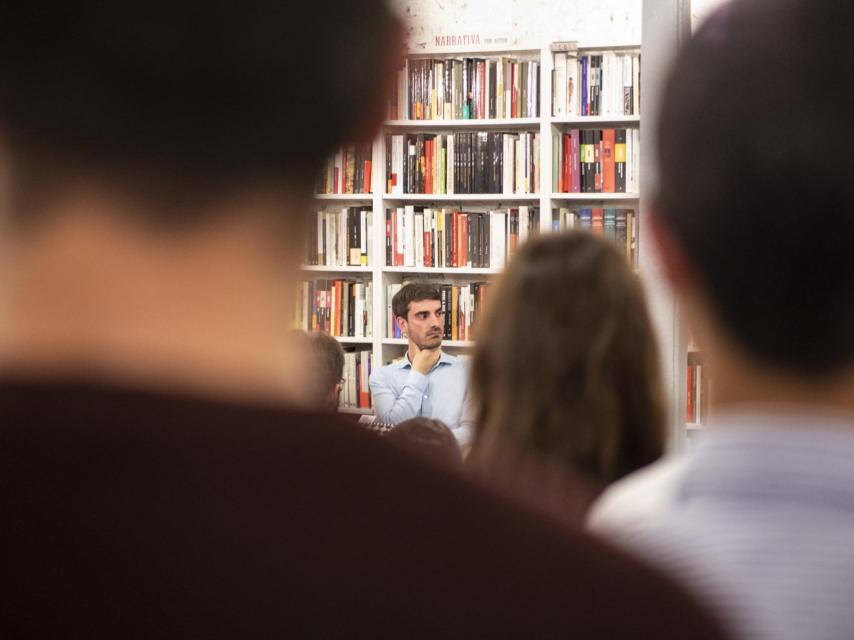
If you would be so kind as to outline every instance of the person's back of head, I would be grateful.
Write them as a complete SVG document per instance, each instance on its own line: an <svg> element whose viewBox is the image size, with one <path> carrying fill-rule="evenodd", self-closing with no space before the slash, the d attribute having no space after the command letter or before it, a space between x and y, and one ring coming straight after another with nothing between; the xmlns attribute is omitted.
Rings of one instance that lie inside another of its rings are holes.
<svg viewBox="0 0 854 640"><path fill-rule="evenodd" d="M322 332L310 332L308 336L308 344L310 356L308 373L315 380L316 394L316 406L321 410L336 411L339 403L339 396L342 390L343 378L342 379L345 357L343 348L335 338Z"/></svg>
<svg viewBox="0 0 854 640"><path fill-rule="evenodd" d="M854 57L850 53L850 35L854 26L854 5L833 0L739 0L718 10L704 24L679 57L663 95L658 138L660 172L656 206L657 235L669 276L681 296L702 347L710 347L717 366L728 366L715 379L715 396L746 401L745 393L765 378L769 386L761 392L773 401L776 388L782 400L787 394L778 377L799 381L819 389L842 376L851 378L854 352L854 203L850 196L850 166L831 148L845 137L854 98ZM751 370L750 386L739 374Z"/></svg>
<svg viewBox="0 0 854 640"><path fill-rule="evenodd" d="M660 457L664 448L664 425L655 342L640 283L628 264L611 244L584 231L531 239L510 261L490 302L488 314L480 326L472 373L472 390L477 405L478 423L472 458L486 464L506 446L559 464L572 473L580 475L598 489Z"/></svg>
<svg viewBox="0 0 854 640"><path fill-rule="evenodd" d="M417 417L402 422L394 426L384 437L390 441L394 442L418 455L424 456L439 463L450 465L462 465L462 454L456 438L450 428L439 420Z"/></svg>
<svg viewBox="0 0 854 640"><path fill-rule="evenodd" d="M253 0L239 5L213 4L191 0L172 3L168 9L138 0L87 1L61 6L42 1L3 5L0 14L0 132L13 169L12 186L18 198L13 214L24 222L54 204L48 201L81 183L150 203L144 221L179 225L209 214L207 203L254 190L310 192L313 180L327 155L346 140L370 139L381 119L383 89L392 68L399 29L384 1L305 4L296 15L290 5L266 0Z"/></svg>

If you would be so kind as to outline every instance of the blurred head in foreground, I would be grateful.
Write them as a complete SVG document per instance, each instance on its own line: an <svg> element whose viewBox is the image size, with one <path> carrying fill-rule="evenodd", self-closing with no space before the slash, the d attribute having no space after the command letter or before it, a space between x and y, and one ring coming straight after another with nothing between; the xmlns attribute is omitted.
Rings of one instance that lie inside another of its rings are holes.
<svg viewBox="0 0 854 640"><path fill-rule="evenodd" d="M478 426L472 456L479 466L487 465L513 451L524 457L539 459L581 477L596 490L657 459L663 452L665 435L656 346L640 283L622 255L607 241L582 231L536 238L526 243L510 262L490 303L488 314L480 327L473 365L472 388L477 404Z"/></svg>
<svg viewBox="0 0 854 640"><path fill-rule="evenodd" d="M314 179L325 158L340 145L372 140L381 122L389 82L400 50L402 29L384 1L305 5L296 19L290 4L257 0L236 5L188 0L163 8L138 0L84 1L62 6L38 0L0 6L0 156L4 162L0 190L0 270L4 312L0 319L0 354L17 369L54 373L67 369L117 381L186 387L198 390L283 397L286 386L294 403L302 402L302 376L282 330L291 320L289 289L300 257Z"/></svg>
<svg viewBox="0 0 854 640"><path fill-rule="evenodd" d="M854 202L850 194L851 168L837 154L817 152L820 141L844 142L854 100L854 57L849 50L854 14L851 3L831 1L761 0L728 4L709 18L679 56L662 96L658 144L660 175L651 222L666 272L701 347L712 356L716 403L821 401L854 407Z"/></svg>
<svg viewBox="0 0 854 640"><path fill-rule="evenodd" d="M457 466L462 465L462 456L460 448L456 439L449 427L439 420L417 417L402 422L395 426L386 434L385 438L415 453L429 458L440 463Z"/></svg>

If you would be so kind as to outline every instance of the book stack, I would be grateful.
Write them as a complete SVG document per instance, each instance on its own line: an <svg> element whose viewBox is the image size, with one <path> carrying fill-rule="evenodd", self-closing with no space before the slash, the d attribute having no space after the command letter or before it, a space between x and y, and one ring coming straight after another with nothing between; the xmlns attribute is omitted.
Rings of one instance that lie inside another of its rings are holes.
<svg viewBox="0 0 854 640"><path fill-rule="evenodd" d="M539 62L532 60L520 60L501 56L490 58L437 59L407 59L398 70L387 116L391 120L436 120L533 118L539 116Z"/></svg>
<svg viewBox="0 0 854 640"><path fill-rule="evenodd" d="M463 285L441 284L436 285L441 294L445 325L443 339L455 341L469 341L474 339L473 330L483 312L490 284L483 282L475 282ZM388 287L387 319L388 337L393 338L399 338L403 337L393 315L391 307L391 301L394 295L404 285L400 284L393 284Z"/></svg>
<svg viewBox="0 0 854 640"><path fill-rule="evenodd" d="M535 194L539 188L539 136L532 132L511 133L479 131L442 134L386 135L386 187L389 194L417 193L430 194Z"/></svg>
<svg viewBox="0 0 854 640"><path fill-rule="evenodd" d="M373 302L372 293L373 287L371 282L365 282L336 279L318 279L302 282L297 292L295 315L295 327L309 331L321 331L336 337L370 338L372 334Z"/></svg>
<svg viewBox="0 0 854 640"><path fill-rule="evenodd" d="M328 159L316 185L316 194L371 194L372 158L371 144L357 146L353 145L343 147Z"/></svg>
<svg viewBox="0 0 854 640"><path fill-rule="evenodd" d="M636 210L620 208L580 208L574 209L562 208L553 211L552 220L552 230L586 229L595 234L600 235L614 242L625 254L627 259L631 265L637 265L637 252L638 220Z"/></svg>
<svg viewBox="0 0 854 640"><path fill-rule="evenodd" d="M410 206L387 210L385 223L386 235L386 265L398 267L459 268L502 268L515 249L539 228L539 208L525 206L499 211L471 212Z"/></svg>
<svg viewBox="0 0 854 640"><path fill-rule="evenodd" d="M639 191L639 172L640 150L638 129L573 129L553 136L553 185L553 191L561 193L635 193Z"/></svg>
<svg viewBox="0 0 854 640"><path fill-rule="evenodd" d="M623 52L615 51L587 52L580 55L570 43L558 43L552 47L567 49L554 52L554 67L552 79L553 95L552 114L556 117L589 116L613 116L636 115L640 113L640 52Z"/></svg>
<svg viewBox="0 0 854 640"><path fill-rule="evenodd" d="M689 363L687 367L687 404L686 419L689 424L701 424L706 422L708 406L708 393L709 387L704 364L697 362L693 363Z"/></svg>
<svg viewBox="0 0 854 640"><path fill-rule="evenodd" d="M345 361L343 375L343 387L339 399L339 408L362 409L371 408L371 395L369 385L370 376L372 371L372 353L368 350L355 351L345 350Z"/></svg>
<svg viewBox="0 0 854 640"><path fill-rule="evenodd" d="M373 242L372 237L372 208L347 207L336 211L317 211L314 217L314 223L309 225L306 250L306 264L338 267L351 266L367 266Z"/></svg>

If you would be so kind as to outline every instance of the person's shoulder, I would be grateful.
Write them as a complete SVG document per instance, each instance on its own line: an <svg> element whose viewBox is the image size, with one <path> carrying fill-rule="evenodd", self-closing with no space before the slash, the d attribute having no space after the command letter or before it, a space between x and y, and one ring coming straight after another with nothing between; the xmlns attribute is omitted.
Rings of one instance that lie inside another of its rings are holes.
<svg viewBox="0 0 854 640"><path fill-rule="evenodd" d="M662 459L620 480L609 487L592 507L586 523L590 529L608 535L623 536L654 525L667 512L675 499L682 478L688 467L689 454L677 454Z"/></svg>

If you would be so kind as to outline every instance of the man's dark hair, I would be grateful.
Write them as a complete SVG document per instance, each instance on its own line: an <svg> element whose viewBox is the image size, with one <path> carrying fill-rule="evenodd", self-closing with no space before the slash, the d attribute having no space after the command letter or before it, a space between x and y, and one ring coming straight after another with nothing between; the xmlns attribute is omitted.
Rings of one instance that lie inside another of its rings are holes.
<svg viewBox="0 0 854 640"><path fill-rule="evenodd" d="M386 436L387 440L397 443L415 453L427 457L436 462L458 466L463 463L462 454L458 442L449 427L439 420L417 417L402 422L392 428Z"/></svg>
<svg viewBox="0 0 854 640"><path fill-rule="evenodd" d="M0 5L0 133L17 166L34 173L36 181L50 175L62 179L93 175L138 194L196 199L259 184L312 180L326 156L363 126L380 123L381 96L399 39L397 23L384 0L334 3L311 2L295 7L279 0L249 0L239 3L178 0L165 7L140 0L88 0L60 4L37 0Z"/></svg>
<svg viewBox="0 0 854 640"><path fill-rule="evenodd" d="M854 31L854 4L832 0L738 0L713 14L679 56L663 97L658 136L661 174L657 204L665 222L686 255L727 332L757 361L803 377L822 378L839 373L854 362L854 200L851 195L851 168L844 151L854 103L854 57L851 53L851 35Z"/></svg>
<svg viewBox="0 0 854 640"><path fill-rule="evenodd" d="M345 359L343 348L335 338L322 332L310 332L309 337L309 346L312 352L313 360L311 364L316 370L319 390L322 398L327 398L337 384L341 382Z"/></svg>
<svg viewBox="0 0 854 640"><path fill-rule="evenodd" d="M394 317L400 317L406 319L409 311L410 303L425 300L432 300L441 301L441 295L437 287L432 284L420 282L413 282L405 285L395 294L392 300L392 309Z"/></svg>

